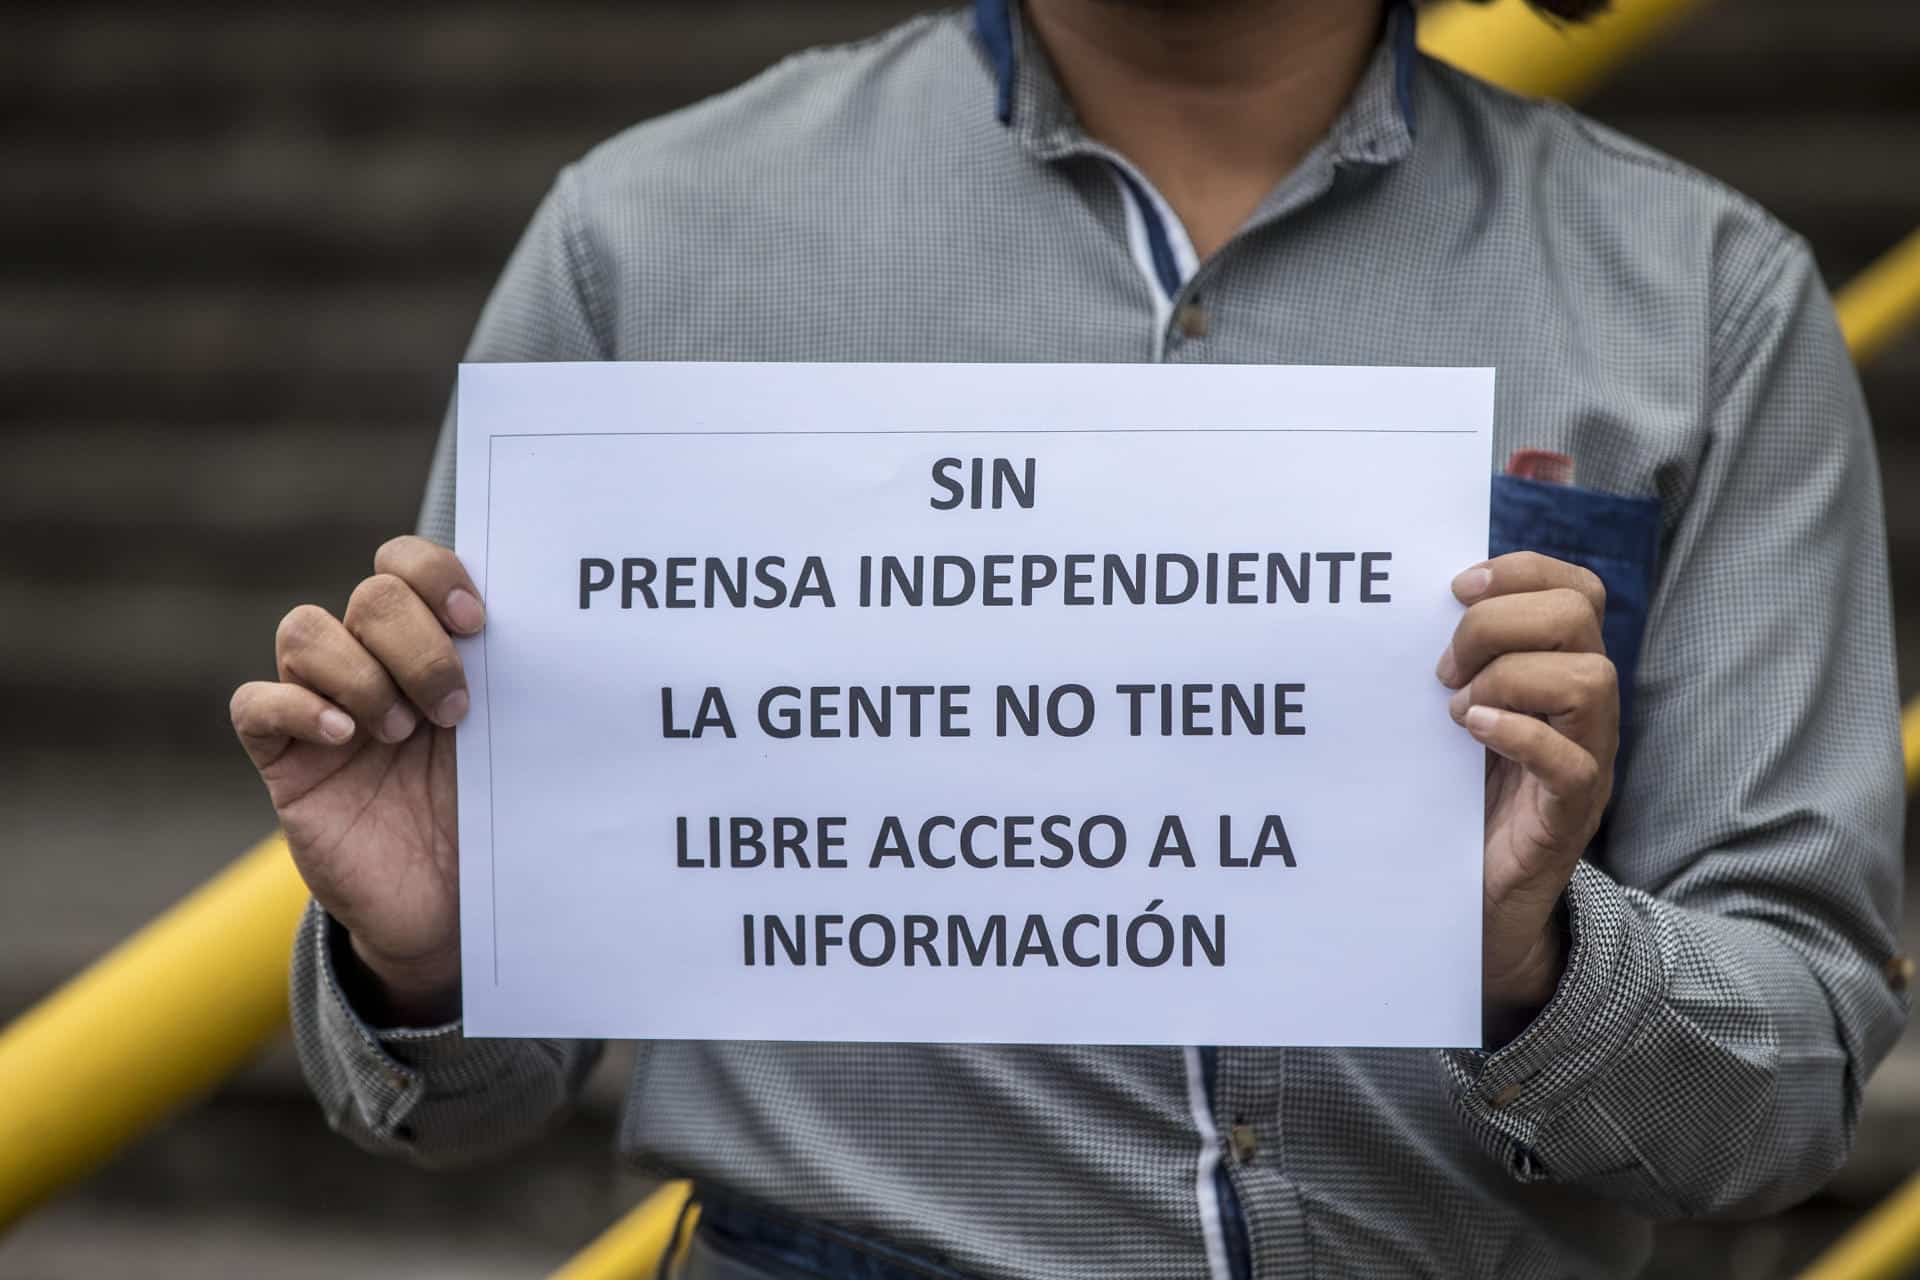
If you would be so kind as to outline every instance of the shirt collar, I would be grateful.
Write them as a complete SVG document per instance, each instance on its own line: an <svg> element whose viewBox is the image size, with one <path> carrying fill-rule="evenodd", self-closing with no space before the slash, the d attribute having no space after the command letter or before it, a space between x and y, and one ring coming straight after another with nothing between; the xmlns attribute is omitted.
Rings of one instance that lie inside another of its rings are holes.
<svg viewBox="0 0 1920 1280"><path fill-rule="evenodd" d="M1019 18L1016 0L974 0L975 32L996 85L996 116L1028 147L1046 159L1070 153L1083 139L1071 108L1046 59ZM1414 133L1414 69L1418 59L1414 7L1406 0L1391 0L1384 37L1353 95L1327 138L1336 161L1388 165L1410 152Z"/></svg>

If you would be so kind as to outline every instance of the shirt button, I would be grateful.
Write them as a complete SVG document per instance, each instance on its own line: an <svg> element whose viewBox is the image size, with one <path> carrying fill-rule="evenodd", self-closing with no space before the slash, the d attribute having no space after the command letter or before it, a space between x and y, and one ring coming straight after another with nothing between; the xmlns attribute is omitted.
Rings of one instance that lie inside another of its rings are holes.
<svg viewBox="0 0 1920 1280"><path fill-rule="evenodd" d="M1911 956L1904 954L1899 954L1888 960L1884 968L1885 978L1890 988L1897 992L1904 992L1909 988L1915 975L1915 962Z"/></svg>
<svg viewBox="0 0 1920 1280"><path fill-rule="evenodd" d="M1176 313L1176 321L1182 334L1189 339L1205 338L1209 332L1210 324L1208 313L1196 303L1189 302L1182 305Z"/></svg>
<svg viewBox="0 0 1920 1280"><path fill-rule="evenodd" d="M1510 1105L1519 1097L1524 1087L1522 1083L1512 1083L1499 1090L1492 1099L1492 1105L1497 1108L1504 1108Z"/></svg>
<svg viewBox="0 0 1920 1280"><path fill-rule="evenodd" d="M1258 1152L1258 1136L1253 1126L1243 1123L1234 1125L1230 1131L1230 1140L1233 1156L1237 1162L1243 1164L1250 1163Z"/></svg>

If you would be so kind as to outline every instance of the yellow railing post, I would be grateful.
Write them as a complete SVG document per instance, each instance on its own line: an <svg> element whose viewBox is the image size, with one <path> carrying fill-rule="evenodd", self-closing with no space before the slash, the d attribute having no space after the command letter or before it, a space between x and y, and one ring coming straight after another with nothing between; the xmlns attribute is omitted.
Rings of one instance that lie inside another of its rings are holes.
<svg viewBox="0 0 1920 1280"><path fill-rule="evenodd" d="M1916 1175L1851 1229L1801 1273L1800 1280L1896 1280L1913 1275L1920 1264L1920 1175Z"/></svg>
<svg viewBox="0 0 1920 1280"><path fill-rule="evenodd" d="M175 1108L226 1078L284 1026L287 1018L288 961L293 933L308 895L278 835L264 842L93 965L0 1033L0 1228L69 1182L83 1176Z"/></svg>
<svg viewBox="0 0 1920 1280"><path fill-rule="evenodd" d="M1858 365L1870 362L1904 331L1920 321L1920 230L1915 231L1852 281L1836 298L1836 308L1847 343Z"/></svg>
<svg viewBox="0 0 1920 1280"><path fill-rule="evenodd" d="M689 1183L673 1182L662 1186L598 1237L593 1243L551 1275L550 1280L629 1280L650 1275L667 1249L678 1243L672 1239L677 1225L690 1231L697 1214L696 1208L682 1224L681 1213L690 1193Z"/></svg>
<svg viewBox="0 0 1920 1280"><path fill-rule="evenodd" d="M1484 6L1449 0L1420 15L1419 36L1423 51L1513 92L1531 96L1570 98L1581 96L1637 51L1700 5L1703 0L1615 0L1608 12L1576 26L1549 22L1522 0L1499 0Z"/></svg>
<svg viewBox="0 0 1920 1280"><path fill-rule="evenodd" d="M1910 794L1920 789L1920 697L1916 697L1904 710L1902 718L1902 735L1907 787Z"/></svg>

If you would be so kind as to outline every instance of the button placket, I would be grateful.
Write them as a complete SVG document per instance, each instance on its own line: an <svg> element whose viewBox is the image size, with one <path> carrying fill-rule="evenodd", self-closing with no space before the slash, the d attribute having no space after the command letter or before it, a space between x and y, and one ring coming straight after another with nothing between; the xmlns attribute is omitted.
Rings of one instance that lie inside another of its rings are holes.
<svg viewBox="0 0 1920 1280"><path fill-rule="evenodd" d="M1221 1047L1218 1059L1218 1105L1215 1113L1225 1147L1223 1168L1239 1196L1254 1274L1303 1275L1309 1267L1305 1206L1287 1166L1283 1100L1294 1065L1287 1050Z"/></svg>

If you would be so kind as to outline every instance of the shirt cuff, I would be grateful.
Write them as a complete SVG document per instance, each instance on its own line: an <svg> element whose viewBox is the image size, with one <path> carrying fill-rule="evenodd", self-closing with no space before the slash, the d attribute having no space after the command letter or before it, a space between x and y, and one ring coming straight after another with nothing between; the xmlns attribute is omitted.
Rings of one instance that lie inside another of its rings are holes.
<svg viewBox="0 0 1920 1280"><path fill-rule="evenodd" d="M302 930L310 935L317 994L315 1013L322 1038L342 1059L352 1100L367 1131L383 1144L407 1148L414 1136L405 1121L428 1093L439 1094L476 1092L515 1071L516 1043L465 1038L460 1020L423 1028L373 1028L354 1007L336 969L336 948L349 945L345 930L313 902Z"/></svg>
<svg viewBox="0 0 1920 1280"><path fill-rule="evenodd" d="M1459 1110L1481 1143L1523 1181L1573 1181L1591 1170L1567 1164L1605 1163L1618 1153L1601 1154L1612 1142L1556 1141L1569 1126L1578 1126L1597 1085L1637 1037L1660 993L1661 962L1647 922L1630 907L1619 884L1584 860L1578 864L1564 895L1569 931L1569 954L1559 986L1547 1005L1516 1038L1497 1051L1449 1050L1441 1054Z"/></svg>

